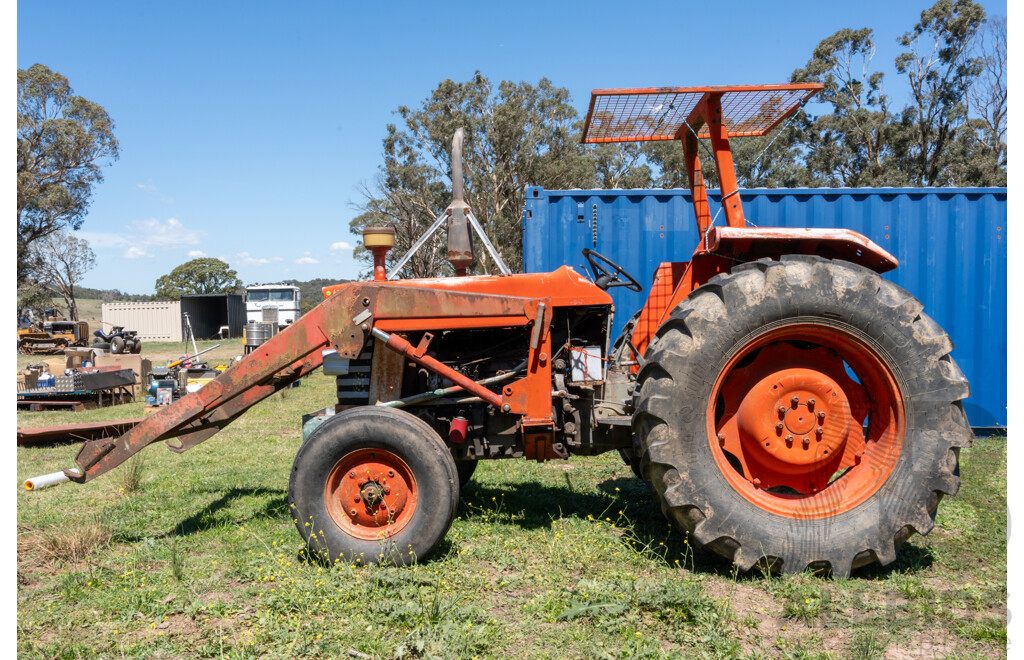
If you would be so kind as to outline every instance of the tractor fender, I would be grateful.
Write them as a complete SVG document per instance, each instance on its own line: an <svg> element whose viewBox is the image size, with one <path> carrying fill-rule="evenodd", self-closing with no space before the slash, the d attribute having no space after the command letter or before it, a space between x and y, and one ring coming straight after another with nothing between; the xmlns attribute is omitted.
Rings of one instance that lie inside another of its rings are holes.
<svg viewBox="0 0 1024 660"><path fill-rule="evenodd" d="M884 249L860 233L845 229L758 227L714 227L708 233L705 248L707 252L745 261L752 261L767 257L777 260L784 254L816 255L829 259L840 259L860 265L882 274L898 267L898 260Z"/></svg>

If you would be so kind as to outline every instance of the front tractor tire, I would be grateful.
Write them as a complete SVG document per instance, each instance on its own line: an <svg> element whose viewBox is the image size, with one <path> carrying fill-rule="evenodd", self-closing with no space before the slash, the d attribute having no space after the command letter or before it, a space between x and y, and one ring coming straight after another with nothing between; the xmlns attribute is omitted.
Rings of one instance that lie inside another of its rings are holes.
<svg viewBox="0 0 1024 660"><path fill-rule="evenodd" d="M958 492L958 449L972 445L973 437L960 402L971 393L967 381L951 357L952 342L912 295L869 270L848 262L799 255L742 264L695 290L659 329L638 378L633 426L639 439L643 477L653 485L666 516L697 543L748 570L755 565L792 574L809 569L845 576L854 568L878 561L884 565L896 560L896 548L913 533L928 534L941 496Z"/></svg>
<svg viewBox="0 0 1024 660"><path fill-rule="evenodd" d="M313 558L329 562L408 564L426 557L449 531L459 498L459 477L452 456L436 432L423 421L406 412L389 408L366 407L349 409L331 417L312 432L296 454L289 484L292 517Z"/></svg>

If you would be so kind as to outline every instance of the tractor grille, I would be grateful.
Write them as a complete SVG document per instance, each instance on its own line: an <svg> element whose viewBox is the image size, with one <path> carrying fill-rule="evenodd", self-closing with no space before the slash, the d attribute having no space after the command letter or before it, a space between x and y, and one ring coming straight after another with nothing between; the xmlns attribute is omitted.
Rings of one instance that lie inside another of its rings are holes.
<svg viewBox="0 0 1024 660"><path fill-rule="evenodd" d="M367 405L369 401L369 391L374 343L371 338L365 345L363 351L357 358L349 360L348 367L348 373L336 376L338 405Z"/></svg>

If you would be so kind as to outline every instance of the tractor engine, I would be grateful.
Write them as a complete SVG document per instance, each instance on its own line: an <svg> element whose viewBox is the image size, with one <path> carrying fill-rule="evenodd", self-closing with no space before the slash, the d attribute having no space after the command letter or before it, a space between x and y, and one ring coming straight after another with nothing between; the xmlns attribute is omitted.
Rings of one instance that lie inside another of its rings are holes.
<svg viewBox="0 0 1024 660"><path fill-rule="evenodd" d="M371 337L358 358L346 361L325 356L325 373L337 375L338 411L354 406L379 405L403 408L432 426L449 447L456 461L524 457L525 451L521 415L506 412L459 388L455 383L405 358L397 365L393 352ZM598 415L625 415L626 388L606 387L606 381L620 379L623 369L608 369L608 334L612 317L609 306L556 309L551 323L551 389L555 439L553 450L565 459L570 453L592 455L628 444L628 425L616 434L609 434L596 424ZM531 327L436 330L426 354L472 380L500 393L502 386L525 375L531 332ZM394 388L393 401L370 400L375 371L381 379L385 371ZM425 332L411 332L402 334L413 346L422 340ZM613 390L621 400L607 401L606 389ZM308 425L306 435L316 426Z"/></svg>

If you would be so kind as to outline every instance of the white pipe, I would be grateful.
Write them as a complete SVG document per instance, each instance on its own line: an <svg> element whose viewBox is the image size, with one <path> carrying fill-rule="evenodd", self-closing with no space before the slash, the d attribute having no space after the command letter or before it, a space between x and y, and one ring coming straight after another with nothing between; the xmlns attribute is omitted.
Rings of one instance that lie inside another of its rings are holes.
<svg viewBox="0 0 1024 660"><path fill-rule="evenodd" d="M29 479L24 482L24 488L29 491L37 490L54 485L69 481L68 476L62 471L56 472Z"/></svg>

